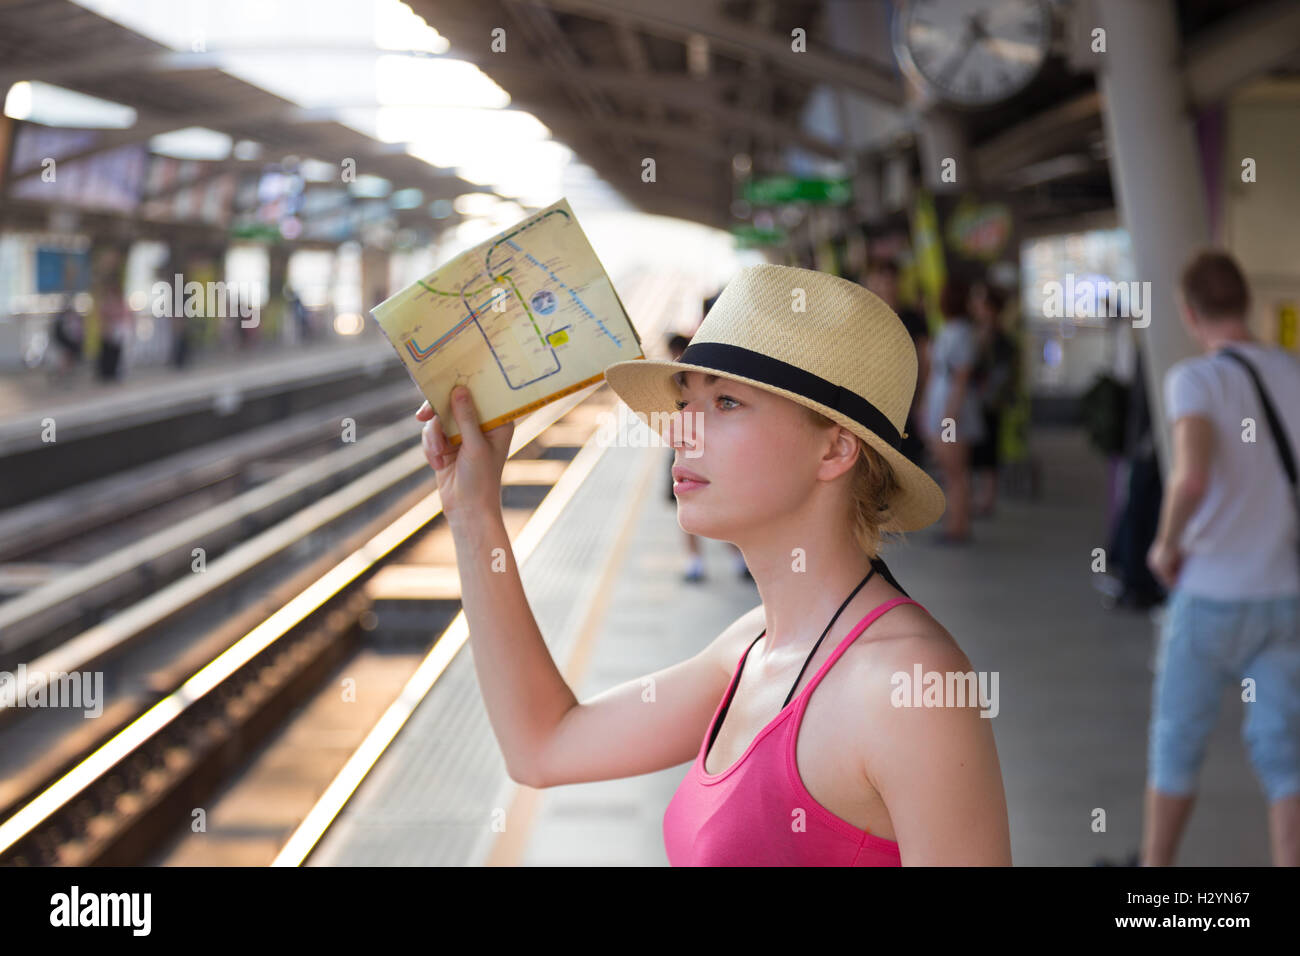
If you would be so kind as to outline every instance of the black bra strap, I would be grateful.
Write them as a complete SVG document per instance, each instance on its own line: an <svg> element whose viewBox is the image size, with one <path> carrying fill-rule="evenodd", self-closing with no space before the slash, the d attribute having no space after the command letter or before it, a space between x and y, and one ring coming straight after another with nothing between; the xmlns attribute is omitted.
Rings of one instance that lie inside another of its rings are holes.
<svg viewBox="0 0 1300 956"><path fill-rule="evenodd" d="M788 706L808 665L812 659L821 643L845 608L867 582L876 572L875 562L864 578L843 602L812 649L798 675L782 707Z"/></svg>
<svg viewBox="0 0 1300 956"><path fill-rule="evenodd" d="M896 581L883 560L877 557L872 559L872 567L864 578L843 602L806 659L783 705L783 709L788 705L809 663L812 659L821 643L847 605L878 569L891 586L907 596L906 592ZM706 753L710 750L729 709L731 698L729 695L721 712L713 727ZM742 657L737 672L737 679L742 671L749 652L766 633L765 627L749 646Z"/></svg>
<svg viewBox="0 0 1300 956"><path fill-rule="evenodd" d="M906 591L898 582L892 574L884 560L878 556L872 559L873 566L880 572L887 582L904 596L910 599L910 595Z"/></svg>

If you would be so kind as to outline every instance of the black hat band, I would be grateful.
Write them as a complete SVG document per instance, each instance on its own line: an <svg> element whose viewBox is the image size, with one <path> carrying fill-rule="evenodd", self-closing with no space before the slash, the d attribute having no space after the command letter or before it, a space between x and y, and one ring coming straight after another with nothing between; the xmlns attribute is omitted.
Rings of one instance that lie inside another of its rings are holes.
<svg viewBox="0 0 1300 956"><path fill-rule="evenodd" d="M888 417L869 401L854 392L798 367L759 352L726 343L702 342L690 344L676 361L710 368L716 371L742 376L794 393L843 414L880 437L896 450L901 447L901 435Z"/></svg>

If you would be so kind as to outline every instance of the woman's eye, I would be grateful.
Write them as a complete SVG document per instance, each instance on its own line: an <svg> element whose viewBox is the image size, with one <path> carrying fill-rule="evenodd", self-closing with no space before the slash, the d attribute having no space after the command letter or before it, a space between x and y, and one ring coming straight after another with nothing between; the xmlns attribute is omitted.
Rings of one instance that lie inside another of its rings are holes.
<svg viewBox="0 0 1300 956"><path fill-rule="evenodd" d="M738 406L740 403L736 400L724 395L720 395L716 400L721 401L730 402L734 405ZM680 400L675 400L674 405L677 410L682 410L688 402Z"/></svg>

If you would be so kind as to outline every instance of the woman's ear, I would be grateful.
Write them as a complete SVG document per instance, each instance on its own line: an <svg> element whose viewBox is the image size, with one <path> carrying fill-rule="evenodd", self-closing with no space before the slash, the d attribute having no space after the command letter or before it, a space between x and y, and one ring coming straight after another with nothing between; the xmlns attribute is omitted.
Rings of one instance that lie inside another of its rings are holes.
<svg viewBox="0 0 1300 956"><path fill-rule="evenodd" d="M837 425L833 436L831 450L826 461L833 462L837 470L830 477L838 477L841 472L850 470L855 467L861 452L862 440L843 425Z"/></svg>

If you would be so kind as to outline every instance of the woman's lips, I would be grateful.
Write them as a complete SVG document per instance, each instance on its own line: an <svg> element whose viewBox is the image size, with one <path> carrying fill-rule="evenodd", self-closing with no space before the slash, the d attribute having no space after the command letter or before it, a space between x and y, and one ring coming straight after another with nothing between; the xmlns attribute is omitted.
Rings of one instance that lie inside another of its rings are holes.
<svg viewBox="0 0 1300 956"><path fill-rule="evenodd" d="M710 483L686 479L673 482L673 490L674 494L680 494L689 491L705 487Z"/></svg>
<svg viewBox="0 0 1300 956"><path fill-rule="evenodd" d="M673 491L675 495L707 486L709 482L698 475L684 468L678 466L671 469L674 480Z"/></svg>

